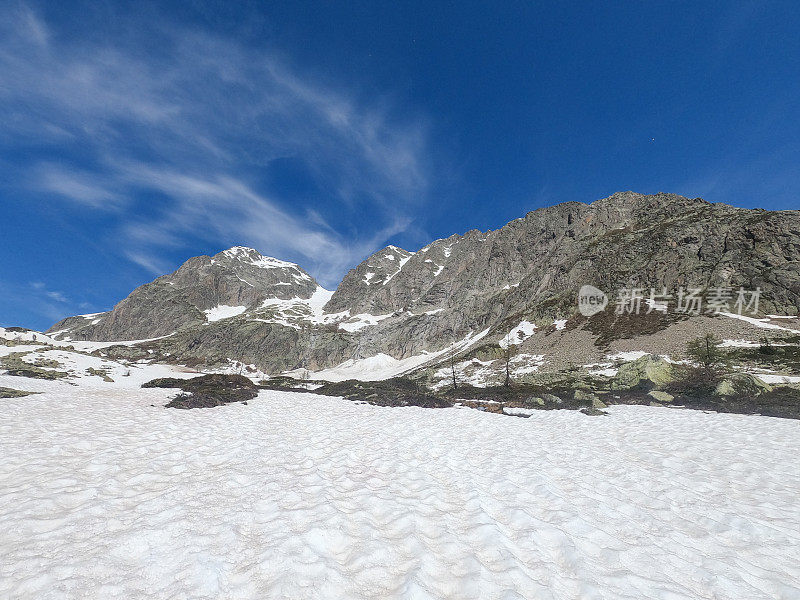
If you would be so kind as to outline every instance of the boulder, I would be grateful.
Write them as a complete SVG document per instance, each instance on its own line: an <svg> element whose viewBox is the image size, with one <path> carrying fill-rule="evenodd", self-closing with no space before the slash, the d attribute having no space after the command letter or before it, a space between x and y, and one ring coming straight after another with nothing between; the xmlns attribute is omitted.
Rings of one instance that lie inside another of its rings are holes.
<svg viewBox="0 0 800 600"><path fill-rule="evenodd" d="M764 382L756 376L746 373L734 373L725 376L716 387L715 395L724 397L741 396L757 397L763 393L772 391L773 387Z"/></svg>
<svg viewBox="0 0 800 600"><path fill-rule="evenodd" d="M540 406L544 406L545 402L542 398L538 397L531 397L524 399L523 403L526 408L534 408Z"/></svg>
<svg viewBox="0 0 800 600"><path fill-rule="evenodd" d="M592 408L597 409L607 408L607 405L595 394L591 392L586 391L582 389L576 389L574 393L574 397L575 401L581 402L585 402L590 403Z"/></svg>
<svg viewBox="0 0 800 600"><path fill-rule="evenodd" d="M608 415L608 413L602 410L593 407L591 408L585 408L580 410L581 413L590 416L599 416Z"/></svg>
<svg viewBox="0 0 800 600"><path fill-rule="evenodd" d="M545 403L550 404L562 404L563 402L561 398L552 394L548 393L543 393L541 396Z"/></svg>
<svg viewBox="0 0 800 600"><path fill-rule="evenodd" d="M662 358L654 355L647 355L634 361L628 362L620 366L611 383L611 389L616 390L627 390L659 387L671 382L673 378L672 365Z"/></svg>
<svg viewBox="0 0 800 600"><path fill-rule="evenodd" d="M658 402L663 403L670 403L674 400L674 396L666 392L658 390L652 390L648 393L648 397L649 396Z"/></svg>
<svg viewBox="0 0 800 600"><path fill-rule="evenodd" d="M10 388L0 387L0 398L11 398L22 397L33 394L37 393L39 392L34 392L18 390Z"/></svg>

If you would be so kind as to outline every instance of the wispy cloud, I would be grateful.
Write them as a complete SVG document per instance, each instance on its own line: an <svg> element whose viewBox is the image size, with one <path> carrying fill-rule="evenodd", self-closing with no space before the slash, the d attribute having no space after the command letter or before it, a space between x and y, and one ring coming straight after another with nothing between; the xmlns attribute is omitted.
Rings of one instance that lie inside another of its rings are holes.
<svg viewBox="0 0 800 600"><path fill-rule="evenodd" d="M47 289L45 283L38 281L30 282L30 287L43 297L56 302L67 303L71 301L61 292Z"/></svg>
<svg viewBox="0 0 800 600"><path fill-rule="evenodd" d="M116 250L153 273L163 267L162 251L191 239L204 239L211 247L244 242L281 258L301 259L327 283L335 282L345 268L409 225L410 215L428 191L429 166L425 124L419 119L399 120L386 105L358 103L352 93L315 82L270 53L196 31L161 26L158 45L145 37L123 43L58 36L30 9L22 5L0 25L0 116L6 124L0 142L10 147L69 148L70 162L43 161L17 174L23 185L46 199L68 200L82 209L108 211L116 224L111 232ZM302 163L326 198L325 211L314 205L314 198L287 199L270 193L261 180L275 160L288 157ZM357 223L363 213L370 214L370 223Z"/></svg>
<svg viewBox="0 0 800 600"><path fill-rule="evenodd" d="M96 174L85 173L72 169L50 164L42 164L36 169L30 170L34 176L36 188L42 191L52 193L82 205L92 208L106 210L114 210L126 203L125 198L111 188L116 185L115 181L104 182L104 178Z"/></svg>

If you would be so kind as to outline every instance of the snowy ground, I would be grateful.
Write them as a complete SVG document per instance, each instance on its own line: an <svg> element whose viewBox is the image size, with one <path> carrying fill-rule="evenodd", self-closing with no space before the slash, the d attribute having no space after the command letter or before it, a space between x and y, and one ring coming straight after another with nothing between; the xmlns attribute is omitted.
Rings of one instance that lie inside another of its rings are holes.
<svg viewBox="0 0 800 600"><path fill-rule="evenodd" d="M46 391L38 395L0 401L0 597L5 598L547 598L712 598L717 599L800 598L800 421L645 407L612 406L608 417L588 417L573 411L538 412L526 419L462 409L381 408L307 394L264 392L249 404L185 411L163 409L169 390L123 388L115 384L73 385L0 376L0 386Z"/></svg>

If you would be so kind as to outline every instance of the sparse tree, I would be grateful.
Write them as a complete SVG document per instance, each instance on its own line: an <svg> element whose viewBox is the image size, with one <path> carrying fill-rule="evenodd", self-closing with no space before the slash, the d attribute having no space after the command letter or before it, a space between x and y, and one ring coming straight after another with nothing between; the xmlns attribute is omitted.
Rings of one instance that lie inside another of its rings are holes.
<svg viewBox="0 0 800 600"><path fill-rule="evenodd" d="M690 360L689 364L674 365L673 370L675 378L667 387L667 391L680 396L705 398L713 394L722 377L727 369L729 358L725 351L721 348L721 341L711 334L707 334L688 342L685 353Z"/></svg>
<svg viewBox="0 0 800 600"><path fill-rule="evenodd" d="M766 355L772 355L776 354L776 350L771 341L768 337L765 336L760 339L759 353Z"/></svg>
<svg viewBox="0 0 800 600"><path fill-rule="evenodd" d="M503 355L505 363L505 387L510 387L511 381L510 362L517 353L520 345L526 338L524 331L517 331L516 335L507 337L500 341L500 346L503 351Z"/></svg>
<svg viewBox="0 0 800 600"><path fill-rule="evenodd" d="M713 374L723 370L727 363L727 356L721 348L721 341L712 334L709 333L688 343L686 353L688 357L696 363L708 373Z"/></svg>
<svg viewBox="0 0 800 600"><path fill-rule="evenodd" d="M505 387L510 387L511 383L510 363L517 351L517 345L511 343L507 343L504 348L505 372Z"/></svg>
<svg viewBox="0 0 800 600"><path fill-rule="evenodd" d="M457 381L455 367L455 362L456 352L454 349L450 356L450 363L453 389L456 390L457 388Z"/></svg>

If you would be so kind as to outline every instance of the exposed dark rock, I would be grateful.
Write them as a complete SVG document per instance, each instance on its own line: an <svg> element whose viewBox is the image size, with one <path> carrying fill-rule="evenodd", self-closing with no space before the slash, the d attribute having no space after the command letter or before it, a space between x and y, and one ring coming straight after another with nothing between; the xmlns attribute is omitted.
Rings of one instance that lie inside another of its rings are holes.
<svg viewBox="0 0 800 600"><path fill-rule="evenodd" d="M395 407L412 406L427 408L445 408L453 405L452 401L439 395L433 394L421 386L418 382L404 378L396 378L387 380L370 382L354 380L333 383L329 383L313 391L323 395L344 397L350 400L360 401L375 405Z"/></svg>
<svg viewBox="0 0 800 600"><path fill-rule="evenodd" d="M37 393L38 392L23 391L4 387L0 387L0 398L11 398L22 397Z"/></svg>
<svg viewBox="0 0 800 600"><path fill-rule="evenodd" d="M38 359L42 366L24 361L20 358L27 353L12 353L4 357L0 358L0 367L6 370L8 375L22 377L50 380L55 380L68 377L68 373L51 369L42 368L45 366L56 367L61 365L54 361L48 361L44 359Z"/></svg>
<svg viewBox="0 0 800 600"><path fill-rule="evenodd" d="M252 381L241 375L211 374L184 380L172 378L164 378L153 380L142 385L142 387L153 388L180 388L184 393L178 395L165 406L168 408L179 408L184 409L213 407L235 402L244 402L256 397L258 393L258 388Z"/></svg>
<svg viewBox="0 0 800 600"><path fill-rule="evenodd" d="M593 407L591 408L585 408L580 410L581 413L590 416L601 416L608 415L608 413L598 408Z"/></svg>

